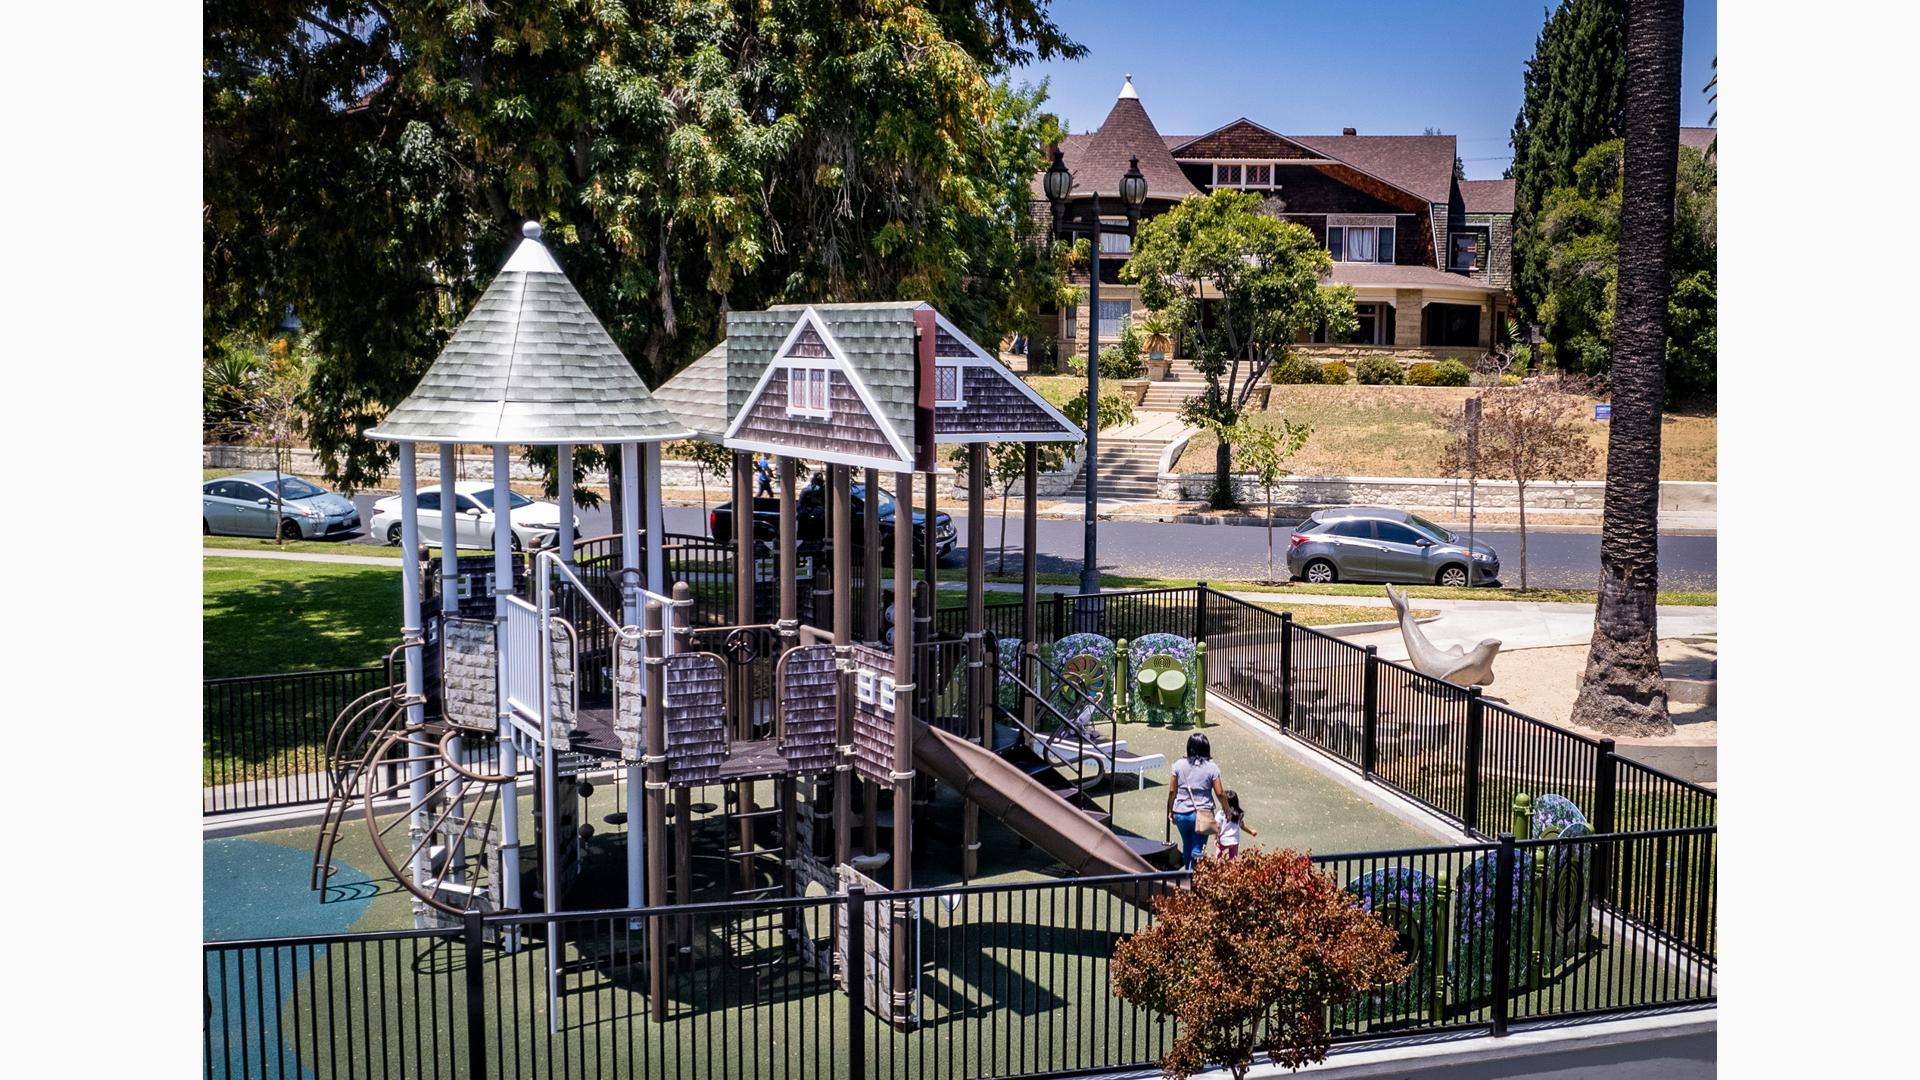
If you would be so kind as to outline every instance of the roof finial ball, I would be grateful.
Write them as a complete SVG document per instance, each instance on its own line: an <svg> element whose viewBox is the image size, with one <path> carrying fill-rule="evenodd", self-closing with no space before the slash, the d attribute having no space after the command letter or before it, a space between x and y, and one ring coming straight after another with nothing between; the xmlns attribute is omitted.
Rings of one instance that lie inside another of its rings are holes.
<svg viewBox="0 0 1920 1080"><path fill-rule="evenodd" d="M536 242L540 240L542 235L542 226L537 220L527 220L522 227L522 233L525 238Z"/></svg>

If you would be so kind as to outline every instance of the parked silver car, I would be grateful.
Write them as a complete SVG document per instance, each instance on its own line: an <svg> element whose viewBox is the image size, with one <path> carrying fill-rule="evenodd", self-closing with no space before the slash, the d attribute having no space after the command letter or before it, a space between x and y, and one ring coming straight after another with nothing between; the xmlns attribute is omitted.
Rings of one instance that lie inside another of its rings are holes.
<svg viewBox="0 0 1920 1080"><path fill-rule="evenodd" d="M289 540L351 534L362 524L357 509L351 501L295 476L258 471L203 482L203 533L267 537L279 536Z"/></svg>
<svg viewBox="0 0 1920 1080"><path fill-rule="evenodd" d="M1499 557L1489 545L1476 540L1469 549L1466 538L1409 512L1380 507L1349 507L1318 511L1293 530L1287 557L1288 568L1295 577L1314 583L1342 581L1394 582L1468 586L1470 564L1472 584L1498 584Z"/></svg>

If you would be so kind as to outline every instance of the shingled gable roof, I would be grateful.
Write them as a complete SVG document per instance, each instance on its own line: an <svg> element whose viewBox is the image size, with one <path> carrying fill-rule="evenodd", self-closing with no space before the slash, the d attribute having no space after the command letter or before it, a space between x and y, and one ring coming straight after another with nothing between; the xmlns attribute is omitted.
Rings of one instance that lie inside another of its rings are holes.
<svg viewBox="0 0 1920 1080"><path fill-rule="evenodd" d="M1139 158L1139 168L1148 181L1148 198L1176 200L1199 193L1175 161L1139 99L1128 75L1115 103L1098 130L1089 136L1069 137L1061 143L1062 157L1074 177L1073 197L1097 194L1118 198L1119 183L1134 157Z"/></svg>
<svg viewBox="0 0 1920 1080"><path fill-rule="evenodd" d="M1084 431L1024 381L936 310L935 315L937 364L957 363L963 370L965 406L958 409L942 406L936 409L935 442L941 444L987 442L1084 442Z"/></svg>
<svg viewBox="0 0 1920 1080"><path fill-rule="evenodd" d="M872 465L910 472L914 458L915 365L914 312L928 305L918 301L843 304L781 305L763 311L731 312L728 318L727 405L729 420L723 441L730 446L742 441L742 449L759 449L740 438L742 421L771 381L776 358L810 324L815 330L890 447L897 453L898 459ZM833 460L832 455L820 454L821 460Z"/></svg>
<svg viewBox="0 0 1920 1080"><path fill-rule="evenodd" d="M1515 181L1508 179L1488 180L1460 180L1458 184L1464 211L1468 213L1514 213Z"/></svg>
<svg viewBox="0 0 1920 1080"><path fill-rule="evenodd" d="M653 397L703 441L719 442L727 427L728 342L722 341L654 391Z"/></svg>
<svg viewBox="0 0 1920 1080"><path fill-rule="evenodd" d="M527 444L655 442L688 437L693 433L657 402L540 241L540 225L528 222L522 240L413 391L367 434L386 441L485 444Z"/></svg>

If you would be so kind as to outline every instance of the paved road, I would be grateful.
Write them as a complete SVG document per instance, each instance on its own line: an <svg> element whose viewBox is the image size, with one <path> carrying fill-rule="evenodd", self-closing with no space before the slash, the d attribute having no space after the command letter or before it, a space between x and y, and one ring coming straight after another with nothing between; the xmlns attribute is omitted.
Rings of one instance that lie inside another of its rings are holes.
<svg viewBox="0 0 1920 1080"><path fill-rule="evenodd" d="M1100 563L1107 573L1189 579L1248 580L1266 575L1266 531L1259 527L1110 520L1099 524ZM1599 563L1599 535L1591 532L1559 531L1537 526L1528 533L1529 583L1539 586L1594 589ZM1663 535L1660 542L1661 584L1667 589L1712 590L1717 587L1717 536ZM1038 523L1039 568L1042 572L1079 573L1083 533L1082 522L1044 519ZM1518 584L1520 539L1517 530L1502 527L1476 533L1499 552L1507 584ZM706 534L705 519L698 507L667 507L664 521L669 532ZM613 531L609 511L604 507L580 511L582 535L599 535ZM1008 572L1018 571L1021 522L1017 513L1007 521ZM1000 523L997 514L987 522L988 566L995 568ZM965 515L952 515L963 542L944 563L951 568L964 567ZM1287 535L1284 529L1275 529L1276 559L1283 559ZM364 518L371 516L372 495L355 498ZM356 542L374 542L365 535Z"/></svg>

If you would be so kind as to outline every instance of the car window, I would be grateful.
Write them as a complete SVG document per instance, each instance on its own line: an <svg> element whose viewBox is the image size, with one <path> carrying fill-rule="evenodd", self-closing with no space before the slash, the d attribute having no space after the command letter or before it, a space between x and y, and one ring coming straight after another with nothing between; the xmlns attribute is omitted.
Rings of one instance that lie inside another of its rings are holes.
<svg viewBox="0 0 1920 1080"><path fill-rule="evenodd" d="M1429 539L1410 527L1397 522L1375 522L1378 540L1387 542L1411 545Z"/></svg>
<svg viewBox="0 0 1920 1080"><path fill-rule="evenodd" d="M460 505L462 510L472 508L475 504L489 511L493 508L494 491L490 489L475 492L470 496L462 494ZM516 509L531 505L533 500L517 492L509 491L509 504L511 508Z"/></svg>
<svg viewBox="0 0 1920 1080"><path fill-rule="evenodd" d="M1409 523L1417 528L1425 531L1438 540L1448 543L1457 543L1460 539L1455 533L1416 515L1409 515Z"/></svg>
<svg viewBox="0 0 1920 1080"><path fill-rule="evenodd" d="M204 494L211 497L228 498L234 498L233 489L234 485L225 481L218 481L204 485Z"/></svg>
<svg viewBox="0 0 1920 1080"><path fill-rule="evenodd" d="M272 499L272 495L267 490L249 482L236 481L231 483L232 493L230 497L245 501L256 502L262 499Z"/></svg>
<svg viewBox="0 0 1920 1080"><path fill-rule="evenodd" d="M1372 539L1371 522L1363 519L1349 519L1328 523L1322 531L1323 535L1366 539Z"/></svg>
<svg viewBox="0 0 1920 1080"><path fill-rule="evenodd" d="M428 492L422 492L417 495L417 509L424 511L431 511L438 512L440 508L440 494L437 490Z"/></svg>
<svg viewBox="0 0 1920 1080"><path fill-rule="evenodd" d="M281 497L289 500L310 498L324 493L323 489L297 477L282 477L279 486ZM272 481L268 481L263 485L270 495L275 485Z"/></svg>
<svg viewBox="0 0 1920 1080"><path fill-rule="evenodd" d="M458 512L462 513L474 510L482 509L472 496L464 494L458 494L456 504Z"/></svg>

